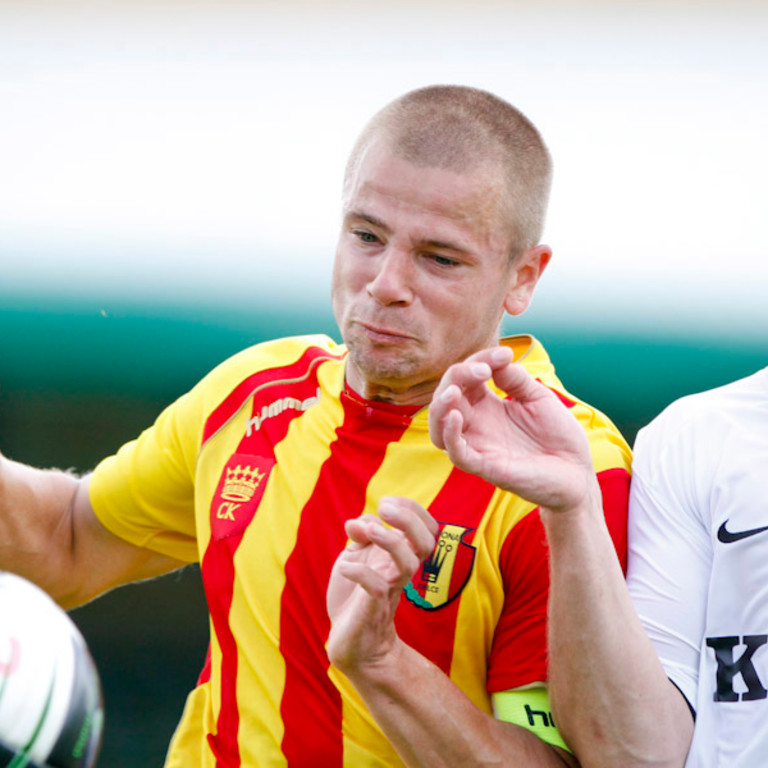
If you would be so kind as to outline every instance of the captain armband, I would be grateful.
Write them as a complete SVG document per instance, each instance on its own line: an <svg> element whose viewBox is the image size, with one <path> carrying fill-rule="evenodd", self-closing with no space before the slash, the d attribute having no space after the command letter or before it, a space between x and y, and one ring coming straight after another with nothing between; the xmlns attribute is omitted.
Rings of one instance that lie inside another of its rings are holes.
<svg viewBox="0 0 768 768"><path fill-rule="evenodd" d="M492 694L494 714L497 719L517 725L531 731L544 742L561 748L567 751L572 752L562 738L555 724L550 708L548 692L546 688L540 687L536 688L497 692Z"/></svg>

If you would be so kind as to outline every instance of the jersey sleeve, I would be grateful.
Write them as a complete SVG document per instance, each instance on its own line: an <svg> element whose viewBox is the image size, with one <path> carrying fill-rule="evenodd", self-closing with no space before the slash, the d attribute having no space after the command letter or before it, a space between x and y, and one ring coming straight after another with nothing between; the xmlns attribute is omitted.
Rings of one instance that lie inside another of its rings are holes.
<svg viewBox="0 0 768 768"><path fill-rule="evenodd" d="M492 693L536 684L545 685L547 678L547 642L546 631L549 584L548 555L545 532L539 516L539 509L534 509L518 522L509 533L502 547L501 564L505 595L502 613L495 629L488 665L487 690Z"/></svg>
<svg viewBox="0 0 768 768"><path fill-rule="evenodd" d="M503 610L495 631L489 662L488 691L492 693L537 684L547 684L547 616L549 585L549 566L546 536L537 508L520 521L510 532L502 548L501 561L504 580L505 597ZM627 534L626 522L629 487L629 474L624 468L613 468L598 474L606 521L620 561L625 561Z"/></svg>
<svg viewBox="0 0 768 768"><path fill-rule="evenodd" d="M283 366L293 364L311 349L319 357L330 355L338 358L344 351L324 334L268 341L247 348L219 364L189 391L165 409L152 426L97 466L90 483L91 503L98 518L107 529L124 540L185 562L193 562L199 559L195 506L196 494L202 493L197 483L198 459L203 442L231 416L232 411L248 398L254 385L253 378L265 370L281 371Z"/></svg>
<svg viewBox="0 0 768 768"><path fill-rule="evenodd" d="M695 705L701 638L703 634L713 546L707 528L702 523L692 475L696 440L684 421L678 417L679 407L663 414L639 433L636 443L630 499L628 538L628 587L637 611L670 679L681 691L691 705Z"/></svg>
<svg viewBox="0 0 768 768"><path fill-rule="evenodd" d="M96 515L106 528L124 540L185 562L195 562L198 558L196 539L194 505L194 476L201 421L196 412L196 399L193 392L185 395L164 410L153 424L136 439L125 444L112 456L104 460L96 468L90 482L90 499Z"/></svg>

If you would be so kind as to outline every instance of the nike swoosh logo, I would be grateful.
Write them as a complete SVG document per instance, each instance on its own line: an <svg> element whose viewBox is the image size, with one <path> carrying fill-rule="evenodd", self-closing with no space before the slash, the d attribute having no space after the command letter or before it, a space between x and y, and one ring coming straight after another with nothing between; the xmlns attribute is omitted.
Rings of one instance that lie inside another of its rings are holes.
<svg viewBox="0 0 768 768"><path fill-rule="evenodd" d="M734 532L728 531L726 527L728 520L725 520L718 529L717 536L718 540L723 543L733 543L763 532L768 531L768 525L758 528Z"/></svg>

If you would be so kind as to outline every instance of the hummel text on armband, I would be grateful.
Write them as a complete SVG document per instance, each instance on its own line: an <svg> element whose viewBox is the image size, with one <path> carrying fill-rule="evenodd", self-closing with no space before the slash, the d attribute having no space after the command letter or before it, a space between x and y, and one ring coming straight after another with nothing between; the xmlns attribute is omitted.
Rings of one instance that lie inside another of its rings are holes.
<svg viewBox="0 0 768 768"><path fill-rule="evenodd" d="M525 710L529 725L533 727L537 725L537 719L541 719L541 725L545 727L556 727L552 715L552 713L544 710L533 710L527 703L525 706Z"/></svg>

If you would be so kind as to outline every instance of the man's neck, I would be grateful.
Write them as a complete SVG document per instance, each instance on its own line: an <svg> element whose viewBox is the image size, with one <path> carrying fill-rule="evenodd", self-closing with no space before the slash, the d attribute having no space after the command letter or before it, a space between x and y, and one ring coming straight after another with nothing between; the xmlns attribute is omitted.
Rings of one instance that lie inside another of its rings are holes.
<svg viewBox="0 0 768 768"><path fill-rule="evenodd" d="M361 377L349 376L349 369L345 382L345 386L360 398L369 401L376 401L405 406L425 406L429 404L440 380L432 380L405 387L393 387L386 384L369 382Z"/></svg>

